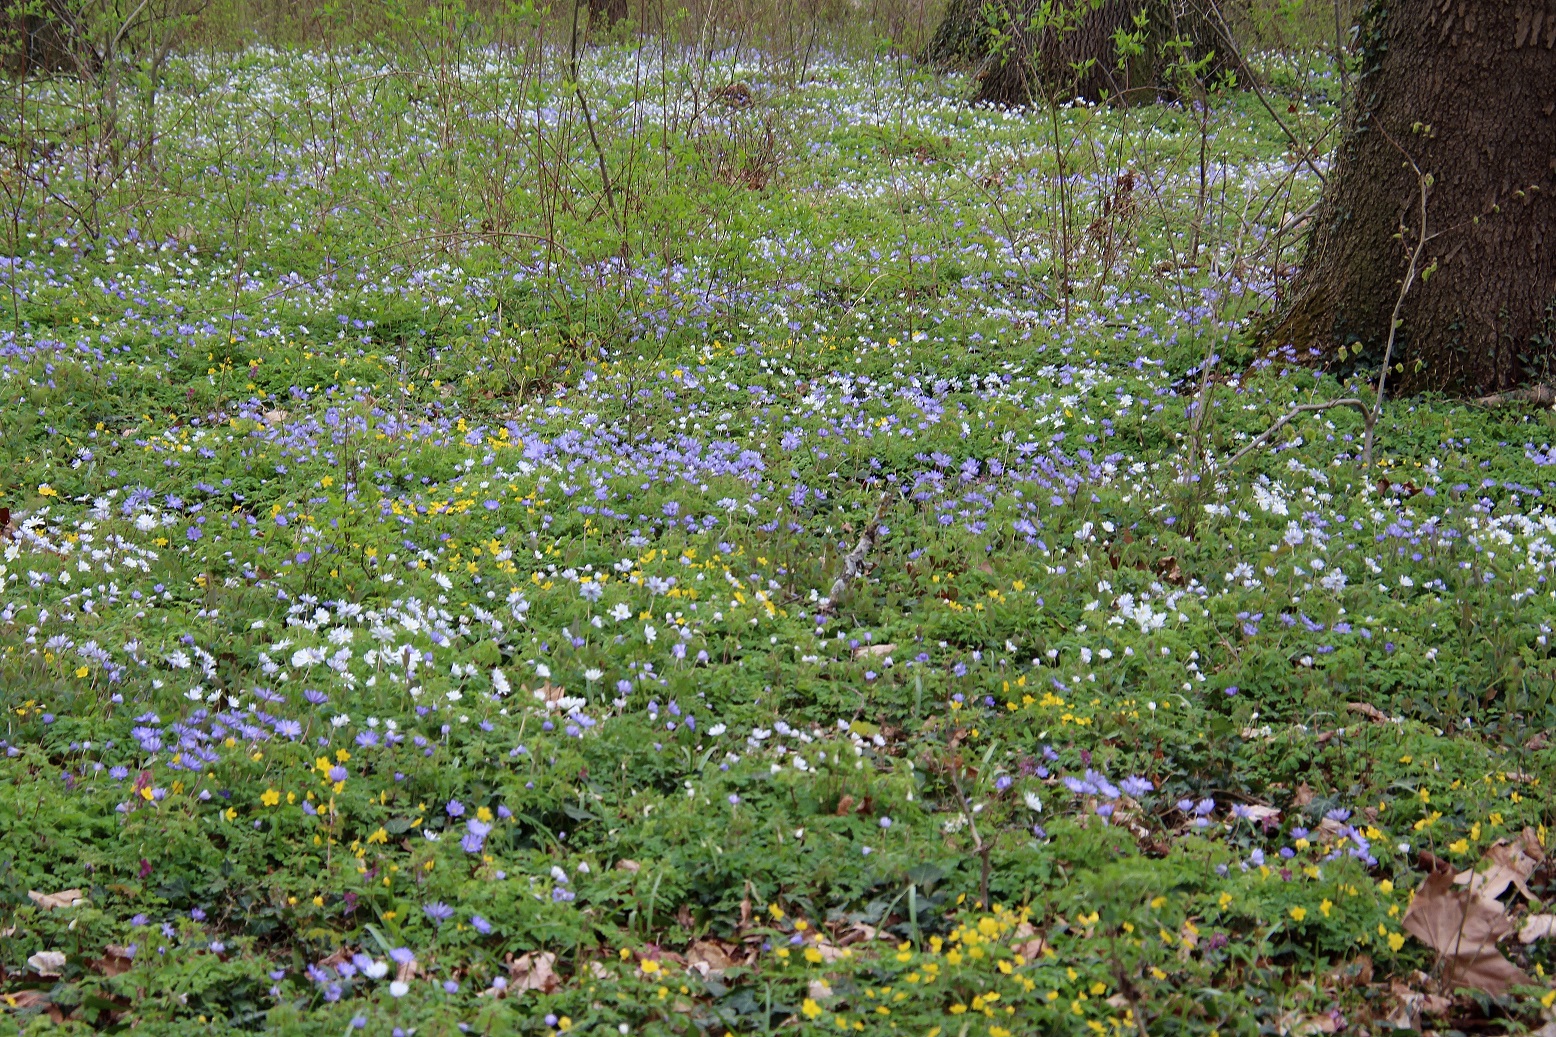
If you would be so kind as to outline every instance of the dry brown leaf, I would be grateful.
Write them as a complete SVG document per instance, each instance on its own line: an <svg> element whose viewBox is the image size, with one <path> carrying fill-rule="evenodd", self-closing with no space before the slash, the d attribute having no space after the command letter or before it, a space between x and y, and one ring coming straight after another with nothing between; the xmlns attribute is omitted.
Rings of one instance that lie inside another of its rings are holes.
<svg viewBox="0 0 1556 1037"><path fill-rule="evenodd" d="M853 811L857 800L851 795L845 793L839 800L835 813L839 817L846 816Z"/></svg>
<svg viewBox="0 0 1556 1037"><path fill-rule="evenodd" d="M1048 945L1043 937L1029 921L1023 921L1017 927L1011 937L1012 950L1029 962L1037 960L1047 949Z"/></svg>
<svg viewBox="0 0 1556 1037"><path fill-rule="evenodd" d="M871 941L877 938L879 932L876 928L863 923L856 923L844 929L837 941L840 946L848 946L858 943Z"/></svg>
<svg viewBox="0 0 1556 1037"><path fill-rule="evenodd" d="M46 978L53 978L61 976L66 962L66 954L56 951L41 951L34 954L27 959L28 965L40 976Z"/></svg>
<svg viewBox="0 0 1556 1037"><path fill-rule="evenodd" d="M533 694L537 700L545 702L548 706L556 703L567 694L565 689L551 683L548 679L538 688L534 690Z"/></svg>
<svg viewBox="0 0 1556 1037"><path fill-rule="evenodd" d="M1486 866L1481 870L1470 869L1457 874L1455 884L1468 886L1476 896L1495 902L1511 884L1528 900L1535 899L1525 883L1538 864L1537 860L1526 853L1522 844L1502 839L1489 846L1480 863Z"/></svg>
<svg viewBox="0 0 1556 1037"><path fill-rule="evenodd" d="M712 937L693 942L686 952L687 966L705 979L717 975L738 964L732 953L736 948Z"/></svg>
<svg viewBox="0 0 1556 1037"><path fill-rule="evenodd" d="M128 948L111 944L106 946L104 956L91 963L93 967L107 977L114 977L129 971L133 966L133 954Z"/></svg>
<svg viewBox="0 0 1556 1037"><path fill-rule="evenodd" d="M290 415L286 410L277 408L265 411L262 415L266 423L274 425L286 421Z"/></svg>
<svg viewBox="0 0 1556 1037"><path fill-rule="evenodd" d="M1390 721L1386 713L1369 703L1357 702L1347 703L1347 710L1360 714L1376 722L1385 723Z"/></svg>
<svg viewBox="0 0 1556 1037"><path fill-rule="evenodd" d="M1314 834L1320 842L1327 844L1336 840L1346 833L1349 826L1326 816L1320 823Z"/></svg>
<svg viewBox="0 0 1556 1037"><path fill-rule="evenodd" d="M1309 1037L1316 1034L1330 1034L1338 1031L1338 1023L1334 1017L1328 1014L1305 1015L1294 1010L1283 1015L1277 1020L1278 1032L1285 1037Z"/></svg>
<svg viewBox="0 0 1556 1037"><path fill-rule="evenodd" d="M1281 812L1278 808L1256 804L1246 807L1246 817L1250 820L1261 824L1267 821L1279 819Z"/></svg>
<svg viewBox="0 0 1556 1037"><path fill-rule="evenodd" d="M641 865L637 861L630 859L623 859L616 862L615 869L632 873L638 873L641 869Z"/></svg>
<svg viewBox="0 0 1556 1037"><path fill-rule="evenodd" d="M1520 835L1520 842L1525 853L1538 862L1543 862L1545 858L1545 853L1540 841L1538 833L1533 827L1525 826Z"/></svg>
<svg viewBox="0 0 1556 1037"><path fill-rule="evenodd" d="M815 950L819 953L825 962L832 962L841 958L843 954L843 950L836 945L827 942L817 941L814 945Z"/></svg>
<svg viewBox="0 0 1556 1037"><path fill-rule="evenodd" d="M1556 933L1556 914L1535 914L1527 917L1518 934L1519 941L1524 944L1530 944Z"/></svg>
<svg viewBox="0 0 1556 1037"><path fill-rule="evenodd" d="M509 989L516 993L531 990L547 993L553 993L561 983L554 970L555 954L551 952L528 952L509 964L510 984Z"/></svg>
<svg viewBox="0 0 1556 1037"><path fill-rule="evenodd" d="M318 963L320 968L326 971L334 971L338 965L351 960L352 954L349 949L344 946L340 946L327 957Z"/></svg>
<svg viewBox="0 0 1556 1037"><path fill-rule="evenodd" d="M853 655L854 659L874 657L884 657L892 654L896 649L895 643L885 643L862 646L854 650Z"/></svg>
<svg viewBox="0 0 1556 1037"><path fill-rule="evenodd" d="M28 897L41 908L47 910L71 907L85 898L81 889L73 888L50 894L46 894L31 890L28 891Z"/></svg>
<svg viewBox="0 0 1556 1037"><path fill-rule="evenodd" d="M1505 993L1511 986L1529 982L1528 977L1502 955L1496 947L1496 942L1511 932L1512 926L1499 903L1453 888L1455 879L1449 872L1434 872L1428 876L1418 890L1402 921L1403 928L1437 951L1445 983L1450 987L1466 987L1497 995Z"/></svg>
<svg viewBox="0 0 1556 1037"><path fill-rule="evenodd" d="M819 1002L833 996L833 990L825 979L816 978L809 981L808 988L808 996Z"/></svg>
<svg viewBox="0 0 1556 1037"><path fill-rule="evenodd" d="M1186 920L1183 924L1178 935L1181 943L1183 951L1187 952L1197 947L1199 940L1199 930L1193 926L1192 920Z"/></svg>
<svg viewBox="0 0 1556 1037"><path fill-rule="evenodd" d="M1306 806L1312 802L1314 798L1314 790L1305 782L1301 782L1295 791L1291 805L1293 809L1299 809Z"/></svg>
<svg viewBox="0 0 1556 1037"><path fill-rule="evenodd" d="M1385 1021L1397 1029L1420 1029L1422 1016L1436 1016L1446 1014L1452 1006L1451 998L1435 994L1421 993L1397 978L1391 981L1391 991L1397 1003L1395 1010ZM1423 973L1417 972L1414 980L1419 983L1426 983L1431 980Z"/></svg>
<svg viewBox="0 0 1556 1037"><path fill-rule="evenodd" d="M34 989L24 989L10 993L0 994L0 1002L11 1008L24 1009L49 1005L51 1002L46 992Z"/></svg>

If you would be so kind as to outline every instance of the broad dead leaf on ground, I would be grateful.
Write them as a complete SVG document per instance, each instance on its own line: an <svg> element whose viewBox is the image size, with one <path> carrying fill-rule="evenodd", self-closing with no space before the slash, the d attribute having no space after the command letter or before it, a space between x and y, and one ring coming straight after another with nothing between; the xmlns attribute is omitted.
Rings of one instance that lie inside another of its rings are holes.
<svg viewBox="0 0 1556 1037"><path fill-rule="evenodd" d="M66 962L66 954L56 951L41 951L34 954L27 959L28 966L40 976L46 978L55 978L61 976Z"/></svg>
<svg viewBox="0 0 1556 1037"><path fill-rule="evenodd" d="M738 948L714 938L705 938L693 942L686 952L687 966L705 979L720 975L728 969L736 966L739 962L736 956L739 952Z"/></svg>
<svg viewBox="0 0 1556 1037"><path fill-rule="evenodd" d="M127 947L109 944L105 948L104 955L91 963L94 969L110 978L128 972L133 966L133 952Z"/></svg>
<svg viewBox="0 0 1556 1037"><path fill-rule="evenodd" d="M561 983L554 970L555 954L551 952L529 952L512 961L509 966L510 990L515 993L532 990L542 993L553 993Z"/></svg>
<svg viewBox="0 0 1556 1037"><path fill-rule="evenodd" d="M1278 1032L1284 1037L1310 1037L1317 1034L1333 1034L1339 1029L1339 1021L1332 1015L1327 1013L1319 1014L1305 1014L1299 1010L1283 1014L1277 1021Z"/></svg>
<svg viewBox="0 0 1556 1037"><path fill-rule="evenodd" d="M1429 875L1418 890L1402 921L1403 928L1437 951L1443 981L1449 988L1466 987L1497 995L1505 994L1511 986L1528 983L1529 978L1502 955L1495 944L1512 931L1512 926L1499 902L1454 888L1455 880L1451 873L1438 871Z"/></svg>
<svg viewBox="0 0 1556 1037"><path fill-rule="evenodd" d="M41 908L47 910L71 907L85 898L81 889L73 888L50 894L46 894L29 889L28 894L29 899Z"/></svg>
<svg viewBox="0 0 1556 1037"><path fill-rule="evenodd" d="M1391 981L1391 989L1396 1005L1394 1009L1383 1021L1388 1025L1397 1030L1420 1030L1423 1016L1441 1015L1451 1007L1451 999L1435 994L1427 994L1416 990L1398 979Z"/></svg>
<svg viewBox="0 0 1556 1037"><path fill-rule="evenodd" d="M1526 881L1538 865L1539 859L1529 854L1523 840L1515 841L1500 839L1489 847L1476 867L1459 873L1454 880L1456 884L1466 886L1478 897L1493 901L1501 897L1511 884L1528 900L1536 899L1526 885Z"/></svg>
<svg viewBox="0 0 1556 1037"><path fill-rule="evenodd" d="M1519 941L1524 944L1530 944L1547 937L1556 934L1556 914L1534 914L1526 917L1518 935Z"/></svg>
<svg viewBox="0 0 1556 1037"><path fill-rule="evenodd" d="M20 1010L37 1007L46 1006L51 1003L47 992L35 989L24 989L0 995L0 1000L6 1007Z"/></svg>

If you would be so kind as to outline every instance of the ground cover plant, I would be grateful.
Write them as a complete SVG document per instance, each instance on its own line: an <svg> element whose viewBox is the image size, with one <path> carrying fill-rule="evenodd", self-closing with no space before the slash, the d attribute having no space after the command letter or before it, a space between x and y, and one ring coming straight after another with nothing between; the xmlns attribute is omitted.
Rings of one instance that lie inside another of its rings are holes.
<svg viewBox="0 0 1556 1037"><path fill-rule="evenodd" d="M477 47L462 9L437 8L402 36L337 47L175 51L157 95L82 134L96 86L78 77L12 85L0 365L0 700L0 1026L19 1032L564 1033L1216 1034L1538 1030L1552 1019L1549 833L1556 576L1553 415L1420 397L1387 401L1365 469L1362 418L1346 409L1304 415L1238 457L1292 406L1366 392L1288 354L1257 352L1248 328L1284 284L1318 180L1288 134L1325 139L1343 86L1327 52L1296 48L1251 56L1265 83L1125 107L1064 105L1037 113L969 106L966 79L928 74L904 54L606 42L585 46L522 10Z"/></svg>

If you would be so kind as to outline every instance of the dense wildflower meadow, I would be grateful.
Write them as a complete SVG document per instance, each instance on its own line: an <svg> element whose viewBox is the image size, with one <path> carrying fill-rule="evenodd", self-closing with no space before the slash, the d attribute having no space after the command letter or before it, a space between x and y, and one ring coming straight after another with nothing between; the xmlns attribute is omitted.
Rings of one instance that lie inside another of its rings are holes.
<svg viewBox="0 0 1556 1037"><path fill-rule="evenodd" d="M1354 410L1305 414L1233 461L1293 405L1369 391L1255 342L1251 329L1288 274L1318 181L1271 117L1315 135L1334 121L1337 85L1323 58L1270 56L1265 89L1153 105L1010 112L966 106L962 81L930 78L899 57L816 57L797 75L748 54L590 48L578 88L496 49L408 72L380 52L258 49L177 58L158 106L155 150L109 183L86 152L41 154L0 273L0 703L0 1029L18 1032L531 1033L1272 1034L1535 1031L1552 1020L1551 805L1556 549L1554 416L1426 398L1388 400L1368 469ZM57 82L30 100L42 126L73 87Z"/></svg>

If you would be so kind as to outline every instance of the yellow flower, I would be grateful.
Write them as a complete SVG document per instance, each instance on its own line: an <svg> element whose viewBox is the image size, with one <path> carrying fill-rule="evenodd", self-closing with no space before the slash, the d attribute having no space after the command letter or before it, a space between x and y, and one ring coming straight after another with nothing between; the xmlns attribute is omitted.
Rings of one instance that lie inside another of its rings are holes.
<svg viewBox="0 0 1556 1037"><path fill-rule="evenodd" d="M1326 898L1320 903L1320 910L1326 919L1331 916L1332 902Z"/></svg>
<svg viewBox="0 0 1556 1037"><path fill-rule="evenodd" d="M90 672L88 666L82 665L75 672L75 676L78 678L86 678Z"/></svg>
<svg viewBox="0 0 1556 1037"><path fill-rule="evenodd" d="M814 964L819 964L823 959L822 955L815 947L807 947L804 952L804 956L807 962Z"/></svg>
<svg viewBox="0 0 1556 1037"><path fill-rule="evenodd" d="M280 793L276 790L272 788L267 790L261 794L260 799L263 806L270 807L274 807L280 802Z"/></svg>
<svg viewBox="0 0 1556 1037"><path fill-rule="evenodd" d="M1304 920L1307 913L1305 908L1298 906L1290 909L1289 914L1293 920L1300 922Z"/></svg>
<svg viewBox="0 0 1556 1037"><path fill-rule="evenodd" d="M967 1010L967 1006L961 1003L957 1003L950 1006L949 1010L950 1014L957 1015L964 1014Z"/></svg>
<svg viewBox="0 0 1556 1037"><path fill-rule="evenodd" d="M38 491L39 495L46 497L58 497L58 491L46 484L39 484Z"/></svg>
<svg viewBox="0 0 1556 1037"><path fill-rule="evenodd" d="M1403 947L1405 940L1403 934L1397 933L1389 933L1387 939L1388 944L1391 950L1397 952Z"/></svg>
<svg viewBox="0 0 1556 1037"><path fill-rule="evenodd" d="M1463 837L1458 840L1449 844L1448 848L1454 855L1461 855L1467 852L1469 848L1468 840Z"/></svg>
<svg viewBox="0 0 1556 1037"><path fill-rule="evenodd" d="M802 1003L802 1012L807 1018L812 1019L819 1017L822 1013L822 1008L814 999L807 997Z"/></svg>

